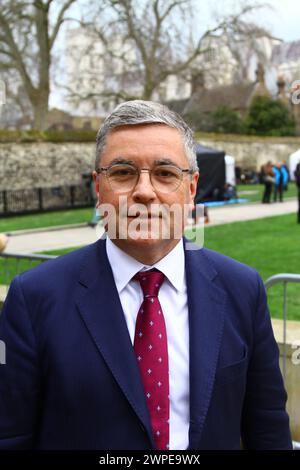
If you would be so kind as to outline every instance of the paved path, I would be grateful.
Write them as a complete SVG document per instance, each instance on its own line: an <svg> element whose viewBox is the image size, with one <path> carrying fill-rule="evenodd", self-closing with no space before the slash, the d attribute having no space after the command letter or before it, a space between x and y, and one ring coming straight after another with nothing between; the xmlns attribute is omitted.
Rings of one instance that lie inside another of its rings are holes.
<svg viewBox="0 0 300 470"><path fill-rule="evenodd" d="M11 234L6 250L6 252L17 253L35 253L70 247L77 247L91 243L95 241L102 235L103 231L102 227L96 229L86 226L79 225L74 227L37 231L31 231L15 232ZM294 200L288 200L281 203L267 205L265 204L230 205L212 208L209 209L210 226L215 225L262 218L290 213L295 213L295 220L296 222L297 200Z"/></svg>
<svg viewBox="0 0 300 470"><path fill-rule="evenodd" d="M69 228L56 230L37 232L24 233L16 235L14 234L9 237L9 240L5 251L15 253L36 253L70 247L77 247L95 242L101 235L98 229L92 228L88 226L82 226L84 227Z"/></svg>
<svg viewBox="0 0 300 470"><path fill-rule="evenodd" d="M220 206L222 207L209 208L209 213L210 225L222 224L256 219L269 217L291 213L295 213L295 220L296 222L297 204L297 199L290 199L281 203L264 204L258 203L250 204L228 205Z"/></svg>

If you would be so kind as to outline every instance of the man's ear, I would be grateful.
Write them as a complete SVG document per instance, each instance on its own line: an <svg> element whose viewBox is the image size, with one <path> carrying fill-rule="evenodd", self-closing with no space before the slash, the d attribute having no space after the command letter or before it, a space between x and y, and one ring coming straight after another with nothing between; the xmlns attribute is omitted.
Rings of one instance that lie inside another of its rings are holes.
<svg viewBox="0 0 300 470"><path fill-rule="evenodd" d="M93 183L95 186L95 190L97 195L97 199L96 208L98 208L100 203L99 194L99 180L98 175L96 171L93 171L92 175L93 179Z"/></svg>
<svg viewBox="0 0 300 470"><path fill-rule="evenodd" d="M97 181L97 176L98 176L97 172L95 170L92 172L92 175L93 179L95 185Z"/></svg>
<svg viewBox="0 0 300 470"><path fill-rule="evenodd" d="M191 175L190 186L190 191L191 197L193 200L196 194L197 186L197 185L200 174L199 172L196 172Z"/></svg>

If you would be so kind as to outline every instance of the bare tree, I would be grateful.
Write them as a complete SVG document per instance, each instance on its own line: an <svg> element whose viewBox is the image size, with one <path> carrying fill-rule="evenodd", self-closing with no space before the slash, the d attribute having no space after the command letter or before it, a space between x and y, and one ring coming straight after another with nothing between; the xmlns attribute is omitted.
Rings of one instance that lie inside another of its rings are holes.
<svg viewBox="0 0 300 470"><path fill-rule="evenodd" d="M12 71L17 71L22 87L32 107L34 128L45 129L47 125L48 106L50 91L50 70L54 45L62 25L66 18L66 14L69 9L77 0L1 0L0 19L0 72L4 75ZM18 86L12 86L10 93L15 94L18 99Z"/></svg>
<svg viewBox="0 0 300 470"><path fill-rule="evenodd" d="M99 86L75 92L70 87L69 92L79 99L91 99L98 96L103 98L130 99L134 98L149 99L153 98L171 76L179 77L183 75L187 81L192 76L197 65L198 58L210 50L209 38L226 32L231 38L249 36L255 33L255 25L247 24L246 20L247 14L258 8L257 4L244 4L236 14L231 14L217 20L214 25L197 37L190 33L192 26L191 18L194 10L195 0L103 0L101 14L96 13L87 21L88 14L80 25L86 28L93 37L93 41L101 41L104 47L98 59L105 63L105 72L98 78ZM103 15L103 4L106 9L106 15ZM92 68L88 74L93 75Z"/></svg>
<svg viewBox="0 0 300 470"><path fill-rule="evenodd" d="M255 56L256 60L256 63L262 63L265 67L270 64L271 57L267 52L263 40L267 40L272 41L273 39L269 31L254 24L241 22L238 29L232 34L228 34L224 35L224 42L235 60L236 64L236 68L234 77L234 81L237 83L245 82L249 81L251 77L249 75L251 61Z"/></svg>

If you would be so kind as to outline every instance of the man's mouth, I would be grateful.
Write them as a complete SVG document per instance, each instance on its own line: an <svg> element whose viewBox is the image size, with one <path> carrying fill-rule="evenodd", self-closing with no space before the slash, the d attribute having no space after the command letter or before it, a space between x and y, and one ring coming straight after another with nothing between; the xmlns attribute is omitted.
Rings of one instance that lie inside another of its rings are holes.
<svg viewBox="0 0 300 470"><path fill-rule="evenodd" d="M127 218L131 219L135 219L137 218L141 220L162 219L162 214L143 214L137 213L139 214L131 215L127 214Z"/></svg>

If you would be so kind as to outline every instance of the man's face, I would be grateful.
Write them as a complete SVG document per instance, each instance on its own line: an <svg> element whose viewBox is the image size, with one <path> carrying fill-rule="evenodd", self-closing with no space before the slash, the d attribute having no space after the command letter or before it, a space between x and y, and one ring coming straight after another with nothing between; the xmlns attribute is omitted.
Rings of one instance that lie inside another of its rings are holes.
<svg viewBox="0 0 300 470"><path fill-rule="evenodd" d="M94 178L100 206L109 204L113 207L116 215L116 236L118 246L125 251L130 246L145 248L155 247L167 252L177 243L183 232L184 224L183 212L188 206L192 207L198 178L198 173L191 175L184 173L179 186L176 190L168 193L156 190L152 185L149 172L142 172L136 184L131 190L120 193L112 189L105 172L98 175L94 171ZM160 124L150 124L148 125L124 126L116 129L109 133L99 166L106 168L116 161L132 162L134 166L140 169L152 169L157 163L166 161L179 168L184 169L190 168L185 154L181 134L176 129ZM171 206L176 208L175 212L171 211L169 217L164 210L160 215L153 208L161 207L163 204L165 208ZM146 210L132 214L131 210L138 204L142 204ZM142 223L132 236L132 226L137 227L137 216ZM166 236L166 227L166 223L169 227L169 236ZM120 219L122 223L123 236L119 236L121 232ZM123 239L125 225L126 237ZM177 214L179 207L181 214ZM178 229L181 233L178 238ZM125 206L125 214L122 213Z"/></svg>

